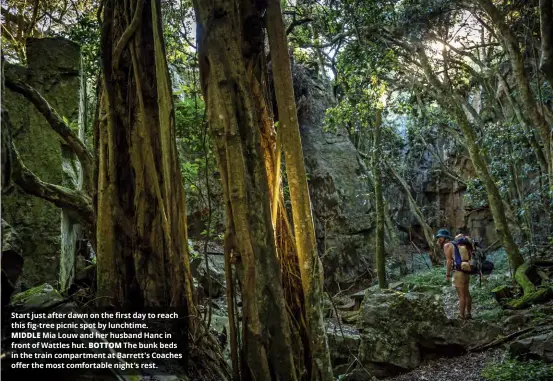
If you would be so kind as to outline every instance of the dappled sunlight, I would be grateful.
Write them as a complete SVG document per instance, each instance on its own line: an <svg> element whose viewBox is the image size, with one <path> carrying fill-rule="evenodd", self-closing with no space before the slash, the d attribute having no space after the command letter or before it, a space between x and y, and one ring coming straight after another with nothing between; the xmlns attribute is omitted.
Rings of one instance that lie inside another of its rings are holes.
<svg viewBox="0 0 553 381"><path fill-rule="evenodd" d="M1 139L2 237L2 374L3 378L44 377L62 381L109 380L269 381L440 380L486 381L515 380L549 381L553 375L550 344L553 340L553 46L553 10L549 1L354 0L180 1L144 0L28 1L2 1Z"/></svg>

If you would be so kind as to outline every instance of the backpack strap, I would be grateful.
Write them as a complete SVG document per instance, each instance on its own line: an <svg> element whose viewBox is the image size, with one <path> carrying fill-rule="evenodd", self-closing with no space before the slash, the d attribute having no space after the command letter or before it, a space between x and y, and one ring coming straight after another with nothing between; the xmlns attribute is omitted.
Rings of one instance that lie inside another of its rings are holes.
<svg viewBox="0 0 553 381"><path fill-rule="evenodd" d="M454 249L454 268L455 270L459 270L462 262L461 257L457 244L453 242L449 242L453 245Z"/></svg>

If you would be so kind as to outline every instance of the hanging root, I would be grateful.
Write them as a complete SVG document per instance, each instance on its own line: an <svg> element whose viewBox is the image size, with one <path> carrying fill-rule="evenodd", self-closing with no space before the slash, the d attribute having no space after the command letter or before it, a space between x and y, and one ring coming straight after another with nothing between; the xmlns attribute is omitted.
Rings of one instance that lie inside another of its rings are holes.
<svg viewBox="0 0 553 381"><path fill-rule="evenodd" d="M220 346L215 340L212 335L208 334L202 336L200 342L191 344L189 349L188 370L188 375L191 380L207 380L228 381L232 380L231 371L230 367L221 354L222 350Z"/></svg>
<svg viewBox="0 0 553 381"><path fill-rule="evenodd" d="M126 29L122 35L115 48L113 54L113 70L117 71L119 67L119 63L124 49L127 45L132 36L136 33L141 19L144 0L137 0L137 4L133 19L130 25Z"/></svg>

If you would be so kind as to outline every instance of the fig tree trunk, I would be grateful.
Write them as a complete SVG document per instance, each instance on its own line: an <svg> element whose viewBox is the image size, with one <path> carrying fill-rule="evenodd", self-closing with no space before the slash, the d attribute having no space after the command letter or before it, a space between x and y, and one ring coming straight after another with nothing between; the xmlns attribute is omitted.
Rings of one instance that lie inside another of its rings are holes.
<svg viewBox="0 0 553 381"><path fill-rule="evenodd" d="M259 129L259 119L242 55L240 5L234 0L219 0L207 2L198 0L195 4L202 90L206 101L210 132L214 140L226 201L228 245L226 250L231 250L239 275L242 294L242 339L241 380L297 380L292 354L289 320L286 312L280 267L271 217L270 193Z"/></svg>
<svg viewBox="0 0 553 381"><path fill-rule="evenodd" d="M267 27L272 59L274 84L279 116L279 128L285 160L292 210L295 238L305 302L305 307L312 360L311 368L312 372L311 380L333 380L333 375L322 309L323 281L323 273L322 264L318 255L312 212L296 108L293 86L291 69L286 37L279 0L269 0L267 10Z"/></svg>
<svg viewBox="0 0 553 381"><path fill-rule="evenodd" d="M468 112L466 103L458 94L453 93L440 82L430 65L429 61L422 44L417 43L417 54L420 60L421 66L428 81L442 98L438 101L449 110L459 126L463 134L471 160L478 176L482 181L487 192L488 200L498 234L507 254L512 267L515 271L523 263L523 259L518 247L515 242L510 230L502 198L493 176L490 172L485 155L478 145L478 138L474 128L470 122L465 112Z"/></svg>
<svg viewBox="0 0 553 381"><path fill-rule="evenodd" d="M100 113L95 129L95 142L97 155L96 172L97 193L94 197L98 276L98 303L102 306L118 306L136 309L147 307L175 307L182 316L194 315L186 224L185 200L176 147L172 93L163 39L159 0L138 0L120 1L108 0L103 3L103 18L101 44L102 74Z"/></svg>

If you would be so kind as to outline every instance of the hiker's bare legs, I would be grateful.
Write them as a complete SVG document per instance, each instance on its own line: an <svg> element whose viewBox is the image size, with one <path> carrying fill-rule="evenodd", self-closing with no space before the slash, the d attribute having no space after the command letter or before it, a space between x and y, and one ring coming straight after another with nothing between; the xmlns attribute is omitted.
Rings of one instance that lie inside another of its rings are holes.
<svg viewBox="0 0 553 381"><path fill-rule="evenodd" d="M460 318L463 319L465 318L466 301L466 297L464 288L462 287L456 287L457 293L458 293L459 303Z"/></svg>
<svg viewBox="0 0 553 381"><path fill-rule="evenodd" d="M467 283L464 288L465 300L466 300L465 304L466 308L466 317L471 317L472 298L470 294L469 288L469 284Z"/></svg>

